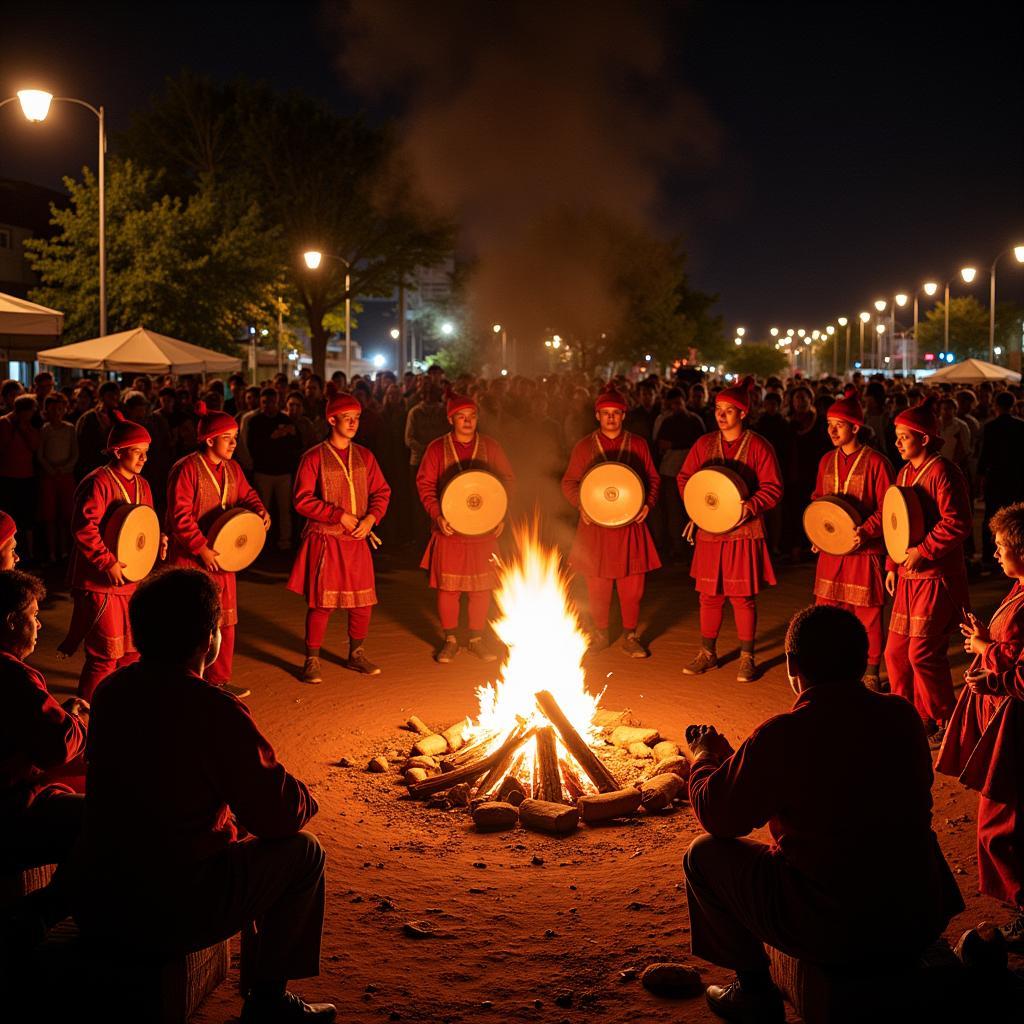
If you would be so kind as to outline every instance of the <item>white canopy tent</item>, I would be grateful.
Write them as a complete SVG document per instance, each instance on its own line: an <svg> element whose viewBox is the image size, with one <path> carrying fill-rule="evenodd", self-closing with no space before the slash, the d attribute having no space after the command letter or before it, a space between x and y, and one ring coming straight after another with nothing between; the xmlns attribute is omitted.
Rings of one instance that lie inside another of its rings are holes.
<svg viewBox="0 0 1024 1024"><path fill-rule="evenodd" d="M988 381L1004 381L1012 383L1019 383L1023 377L1020 373L1004 367L974 358L969 358L961 362L952 364L935 371L928 379L928 383L937 382L970 384Z"/></svg>
<svg viewBox="0 0 1024 1024"><path fill-rule="evenodd" d="M159 334L143 327L131 330L38 352L38 360L46 365L73 369L149 373L224 373L240 370L241 360L231 356Z"/></svg>
<svg viewBox="0 0 1024 1024"><path fill-rule="evenodd" d="M54 343L61 335L64 323L63 313L12 295L0 292L0 372L7 377L9 370L6 364L13 362L33 363L41 346Z"/></svg>

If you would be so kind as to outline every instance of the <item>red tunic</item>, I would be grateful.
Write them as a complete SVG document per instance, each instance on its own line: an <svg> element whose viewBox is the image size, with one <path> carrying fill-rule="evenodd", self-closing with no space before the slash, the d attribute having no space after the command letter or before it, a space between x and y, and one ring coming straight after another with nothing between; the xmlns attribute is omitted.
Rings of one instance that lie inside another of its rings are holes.
<svg viewBox="0 0 1024 1024"><path fill-rule="evenodd" d="M214 466L199 452L181 458L171 469L168 480L165 531L169 537L168 563L175 566L204 568L198 554L207 543L207 535L215 520L227 509L241 507L262 516L265 509L256 492L249 484L238 464L228 459ZM235 572L208 572L220 591L222 619L221 626L232 626L238 622Z"/></svg>
<svg viewBox="0 0 1024 1024"><path fill-rule="evenodd" d="M866 607L882 607L885 602L883 571L885 553L882 539L881 510L885 493L893 480L892 467L884 456L867 446L848 456L838 448L824 456L819 465L817 479L812 501L831 494L840 494L854 501L863 517L862 528L865 538L856 552L846 555L835 555L819 552L814 592L817 597L850 605Z"/></svg>
<svg viewBox="0 0 1024 1024"><path fill-rule="evenodd" d="M432 441L426 449L419 466L416 481L418 494L432 525L431 535L419 567L429 570L429 586L441 590L463 592L494 590L498 582L497 574L492 558L497 549L495 534L472 537L456 534L450 537L442 534L436 520L441 514L440 498L445 486L455 474L470 469L485 469L495 474L509 493L514 485L514 471L501 445L494 439L478 433L472 442L465 444L455 441L454 434L449 433Z"/></svg>
<svg viewBox="0 0 1024 1024"><path fill-rule="evenodd" d="M25 810L42 793L49 791L67 792L82 791L82 786L73 787L74 770L69 767L85 750L86 730L78 718L65 712L49 692L43 675L8 652L0 651L0 823ZM84 775L84 763L80 773Z"/></svg>
<svg viewBox="0 0 1024 1024"><path fill-rule="evenodd" d="M903 486L913 486L920 496L925 519L926 537L916 548L925 560L921 566L912 570L901 564L898 568L898 581L889 628L890 632L911 637L947 637L962 609L970 606L963 546L972 529L973 514L967 485L962 473L952 462L940 456L930 456L918 471L906 463L897 476L897 483ZM886 557L887 570L897 569L896 563Z"/></svg>
<svg viewBox="0 0 1024 1024"><path fill-rule="evenodd" d="M723 466L737 472L746 482L749 494L747 501L754 516L727 534L713 534L698 528L690 574L695 579L697 592L711 595L748 596L757 595L762 585L774 585L776 581L765 537L763 513L777 506L782 497L783 487L777 459L772 444L753 431L745 430L736 441L727 442L719 431L703 435L692 446L677 477L677 485L681 496L690 477L706 466Z"/></svg>
<svg viewBox="0 0 1024 1024"><path fill-rule="evenodd" d="M621 527L606 527L584 521L580 516L569 560L573 570L585 576L612 579L641 574L660 568L661 564L646 522L629 524ZM646 483L646 505L649 512L655 507L661 484L660 476L651 458L647 441L638 435L625 431L615 438L609 438L598 429L581 440L574 447L561 484L563 494L574 508L580 509L579 491L582 478L591 467L601 461L616 461L625 463L635 470Z"/></svg>
<svg viewBox="0 0 1024 1024"><path fill-rule="evenodd" d="M343 511L360 518L371 513L379 523L387 509L391 492L375 458L368 449L353 443L343 452L325 441L304 453L294 480L293 503L296 511L307 520L299 549L287 586L289 590L304 595L311 608L335 609L369 606L377 603L373 565L368 538L357 540L340 525Z"/></svg>

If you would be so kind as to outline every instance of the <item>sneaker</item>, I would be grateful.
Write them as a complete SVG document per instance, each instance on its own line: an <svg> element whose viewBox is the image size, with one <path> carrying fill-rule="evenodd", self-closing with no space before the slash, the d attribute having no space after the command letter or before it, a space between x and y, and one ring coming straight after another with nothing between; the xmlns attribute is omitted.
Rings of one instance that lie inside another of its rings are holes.
<svg viewBox="0 0 1024 1024"><path fill-rule="evenodd" d="M751 652L741 652L739 666L736 678L738 682L750 682L757 678L758 672L754 656Z"/></svg>
<svg viewBox="0 0 1024 1024"><path fill-rule="evenodd" d="M587 654L595 654L605 650L610 646L609 630L593 629L588 636Z"/></svg>
<svg viewBox="0 0 1024 1024"><path fill-rule="evenodd" d="M471 636L468 641L467 648L470 652L484 662L493 662L497 660L497 656L487 642L486 638L482 636Z"/></svg>
<svg viewBox="0 0 1024 1024"><path fill-rule="evenodd" d="M936 729L928 737L928 744L930 749L937 750L941 747L946 731L946 725L938 725Z"/></svg>
<svg viewBox="0 0 1024 1024"><path fill-rule="evenodd" d="M301 1024L310 1024L335 1021L336 1007L329 1003L321 1003L309 1004L290 992L286 992L281 997L274 999L261 999L252 995L245 1000L240 1018L241 1024Z"/></svg>
<svg viewBox="0 0 1024 1024"><path fill-rule="evenodd" d="M300 676L300 681L307 684L320 684L323 680L321 666L321 662L319 657L306 657L301 675Z"/></svg>
<svg viewBox="0 0 1024 1024"><path fill-rule="evenodd" d="M742 1022L746 1024L785 1024L785 1009L782 995L774 986L768 991L752 993L745 991L737 980L726 986L712 985L706 989L706 1000L711 1011L723 1019Z"/></svg>
<svg viewBox="0 0 1024 1024"><path fill-rule="evenodd" d="M688 664L683 669L683 674L690 675L700 675L711 669L718 667L718 661L716 653L704 647L703 646L697 656Z"/></svg>
<svg viewBox="0 0 1024 1024"><path fill-rule="evenodd" d="M380 667L370 661L366 658L363 646L359 646L351 650L348 658L346 664L349 669L360 673L375 676L381 673Z"/></svg>
<svg viewBox="0 0 1024 1024"><path fill-rule="evenodd" d="M222 684L223 688L226 692L239 699L243 699L251 695L251 690L246 687L238 686L228 683Z"/></svg>
<svg viewBox="0 0 1024 1024"><path fill-rule="evenodd" d="M639 641L635 631L631 631L624 634L620 644L620 648L624 654L632 658L640 659L649 657L649 652Z"/></svg>
<svg viewBox="0 0 1024 1024"><path fill-rule="evenodd" d="M451 662L458 652L459 648L457 637L453 635L446 636L442 645L435 655L435 660L439 663L446 664Z"/></svg>
<svg viewBox="0 0 1024 1024"><path fill-rule="evenodd" d="M1017 916L1006 925L1000 927L999 931L1005 940L1009 951L1016 953L1024 953L1024 910L1019 910Z"/></svg>

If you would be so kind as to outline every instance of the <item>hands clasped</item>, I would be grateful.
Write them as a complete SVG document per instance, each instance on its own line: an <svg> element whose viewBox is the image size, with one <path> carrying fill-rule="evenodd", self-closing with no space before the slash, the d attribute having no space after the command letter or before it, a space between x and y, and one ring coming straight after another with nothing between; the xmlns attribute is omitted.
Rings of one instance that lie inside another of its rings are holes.
<svg viewBox="0 0 1024 1024"><path fill-rule="evenodd" d="M724 761L735 752L729 742L713 725L691 724L686 728L685 738L693 759L708 758L719 761Z"/></svg>

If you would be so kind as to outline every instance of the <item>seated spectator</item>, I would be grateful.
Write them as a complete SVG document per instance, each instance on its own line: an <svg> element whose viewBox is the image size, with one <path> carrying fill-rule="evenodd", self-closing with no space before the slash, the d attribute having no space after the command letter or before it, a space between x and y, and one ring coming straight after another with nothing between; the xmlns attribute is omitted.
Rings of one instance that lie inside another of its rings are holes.
<svg viewBox="0 0 1024 1024"><path fill-rule="evenodd" d="M58 864L58 870L49 886L31 895L18 911L42 920L36 938L41 938L44 929L66 916L71 911L66 862L79 835L82 823L84 768L80 758L85 748L87 704L78 698L70 698L61 707L48 692L44 677L24 662L35 649L40 626L37 616L40 601L46 596L43 584L33 576L12 569L0 572L0 872L19 871L41 865Z"/></svg>
<svg viewBox="0 0 1024 1024"><path fill-rule="evenodd" d="M798 612L790 624L785 643L789 680L797 698L792 710L763 722L736 751L712 725L690 725L685 732L694 759L688 787L694 815L709 834L694 840L684 858L692 950L696 955L737 972L734 983L707 988L707 1001L716 1014L738 1020L784 1021L781 996L770 978L765 942L793 956L824 965L847 966L905 961L918 955L965 906L931 827L933 774L927 739L915 708L901 697L870 692L861 682L867 663L867 634L849 611L818 605ZM773 847L742 837L767 823L774 841Z"/></svg>
<svg viewBox="0 0 1024 1024"><path fill-rule="evenodd" d="M88 746L87 825L83 840L83 890L76 914L85 935L115 938L133 934L142 919L160 922L149 936L168 957L203 948L232 936L250 921L256 921L256 942L243 946L242 976L251 982L241 1019L251 1023L334 1020L335 1008L328 1003L310 1006L285 990L287 980L318 975L325 892L324 853L315 836L302 830L318 809L305 784L286 772L245 706L222 688L203 681L203 671L218 657L220 605L216 585L200 570L174 569L155 575L140 585L130 605L131 626L142 660L111 675L96 693Z"/></svg>

